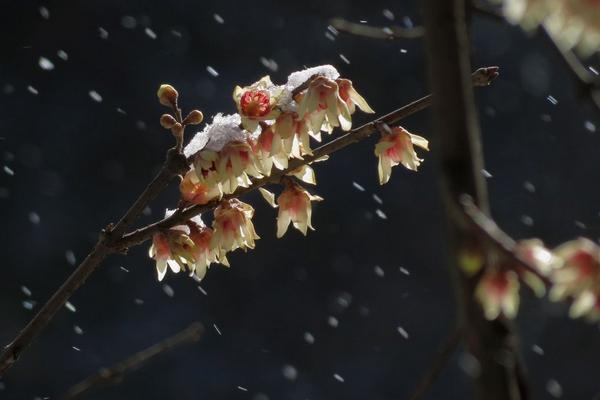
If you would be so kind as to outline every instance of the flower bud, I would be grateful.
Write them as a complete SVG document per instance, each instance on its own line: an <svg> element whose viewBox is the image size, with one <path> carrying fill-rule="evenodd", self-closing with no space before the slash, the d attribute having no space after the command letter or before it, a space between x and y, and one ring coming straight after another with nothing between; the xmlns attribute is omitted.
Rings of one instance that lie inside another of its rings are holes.
<svg viewBox="0 0 600 400"><path fill-rule="evenodd" d="M176 137L180 137L183 135L183 131L184 129L181 123L176 122L171 128L171 133Z"/></svg>
<svg viewBox="0 0 600 400"><path fill-rule="evenodd" d="M201 111L197 110L192 110L185 118L183 122L184 125L188 124L192 125L196 125L201 123L203 120L203 115Z"/></svg>
<svg viewBox="0 0 600 400"><path fill-rule="evenodd" d="M177 102L178 97L178 93L176 89L172 86L167 84L162 84L159 88L157 92L157 96L159 100L160 104L168 107L175 106Z"/></svg>
<svg viewBox="0 0 600 400"><path fill-rule="evenodd" d="M171 129L177 122L174 117L168 114L163 114L160 118L160 124L163 128L167 129Z"/></svg>

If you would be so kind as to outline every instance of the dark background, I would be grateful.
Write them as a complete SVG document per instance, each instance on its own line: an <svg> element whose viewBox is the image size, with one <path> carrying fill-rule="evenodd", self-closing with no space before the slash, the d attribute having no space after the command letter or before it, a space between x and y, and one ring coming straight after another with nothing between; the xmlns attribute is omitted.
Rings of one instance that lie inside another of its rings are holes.
<svg viewBox="0 0 600 400"><path fill-rule="evenodd" d="M0 382L0 399L55 398L84 377L178 331L197 319L207 327L201 342L179 348L156 359L118 385L89 393L88 399L406 399L453 326L455 309L444 257L445 247L441 233L442 218L433 154L428 154L419 174L396 167L389 185L378 186L372 139L340 152L316 167L319 183L316 192L327 199L313 209L315 231L306 238L291 229L282 240L275 240L275 212L254 194L244 199L256 207L255 225L261 238L255 251L232 253L230 271L215 264L201 285L209 295L205 296L185 274L169 275L159 284L145 245L131 250L130 255L110 257L71 300L77 312L63 310ZM333 42L325 36L329 18L339 16L376 25L392 24L381 14L385 8L395 13L395 24L420 23L418 2L400 1L239 1L0 1L0 165L15 173L0 169L0 343L8 343L73 269L65 254L71 250L79 262L90 249L103 225L117 220L157 170L172 139L157 123L162 110L154 95L159 84L167 81L179 89L184 109L199 108L207 115L235 110L230 94L235 84L246 85L269 73L276 83L300 68L331 62L350 79L380 115L427 93L422 40L379 41L339 34ZM475 17L473 28L473 65L501 65L503 75L491 87L477 90L493 211L501 226L517 238L539 236L552 246L581 234L594 239L600 236L597 114L584 102L578 101L571 80L550 47L540 37L530 37L514 27ZM565 307L537 299L525 289L518 324L535 399L548 399L547 382L557 380L566 399L590 399L599 391L600 337L599 326L567 319ZM468 360L460 349L431 390L428 399L461 399L470 396ZM154 203L143 224L161 217L164 209L177 203L175 186ZM404 121L407 128L431 139L428 111ZM51 59L55 68L46 72L37 65L40 57ZM275 59L278 71L269 71L259 58ZM123 27L123 16L135 17L135 29ZM297 377L283 376L287 365L296 369ZM89 90L98 91L103 102L92 101ZM336 329L328 324L329 315L340 320ZM306 331L315 337L314 345L303 340ZM49 9L49 20L40 15L39 6ZM67 62L56 56L59 49L69 54ZM542 347L544 356L531 351L533 344ZM374 273L377 264L386 273L383 278ZM410 334L407 340L396 330L400 326ZM109 32L106 40L100 37L99 26ZM355 125L368 119L357 112ZM376 204L371 194L380 196L384 204ZM353 181L367 188L358 192ZM207 73L211 65L220 76ZM155 40L144 32L151 27ZM377 217L378 207L388 218ZM215 12L225 20L218 24Z"/></svg>

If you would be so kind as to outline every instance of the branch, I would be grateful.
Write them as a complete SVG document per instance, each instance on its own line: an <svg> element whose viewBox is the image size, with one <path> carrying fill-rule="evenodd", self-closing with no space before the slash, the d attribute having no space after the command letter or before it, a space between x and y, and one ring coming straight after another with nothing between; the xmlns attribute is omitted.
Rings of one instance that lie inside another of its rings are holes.
<svg viewBox="0 0 600 400"><path fill-rule="evenodd" d="M476 280L461 273L458 262L461 253L481 240L464 221L464 215L457 211L456 200L465 193L469 194L484 212L488 212L488 204L486 183L480 172L483 167L482 147L472 88L468 81L470 54L465 0L424 0L426 38L430 85L433 95L435 137L432 142L436 149L441 176L441 197L444 203L446 218L446 234L449 252L449 267L454 279L460 319L459 324L463 329L463 335L467 349L478 361L481 367L479 375L474 378L476 398L488 400L523 400L526 396L516 344L516 337L506 320L487 321L474 296Z"/></svg>
<svg viewBox="0 0 600 400"><path fill-rule="evenodd" d="M173 178L188 169L184 156L174 148L168 151L166 160L158 174L146 188L116 225L109 224L107 228L103 230L95 246L81 263L12 342L6 346L0 355L0 377L17 361L23 351L46 327L55 315L72 295L87 279L107 256L114 253L118 247L113 244L119 241L122 235L139 216L148 203L154 199L168 184Z"/></svg>
<svg viewBox="0 0 600 400"><path fill-rule="evenodd" d="M442 348L436 356L431 365L419 382L415 390L409 400L421 400L433 384L452 355L460 343L461 335L460 329L455 329L446 339Z"/></svg>
<svg viewBox="0 0 600 400"><path fill-rule="evenodd" d="M216 200L202 206L196 205L176 212L170 217L154 223L130 233L123 235L131 223L135 221L147 204L163 190L172 178L185 172L188 168L187 164L182 164L184 156L171 149L161 170L115 227L109 226L101 236L96 245L74 272L53 295L29 323L5 349L0 355L0 377L17 361L23 351L46 327L55 314L94 271L105 257L119 251L124 251L133 246L144 242L160 231L178 225L203 212L213 210L221 202ZM350 132L316 149L311 156L307 156L302 160L290 160L288 169L281 171L274 171L271 176L256 180L247 188L241 187L232 194L223 197L226 199L238 197L269 183L276 183L285 175L295 169L361 140L376 131L375 124L381 122L393 124L404 118L430 106L431 96L425 97ZM473 73L473 84L477 86L487 86L498 74L498 67L488 67L479 69Z"/></svg>
<svg viewBox="0 0 600 400"><path fill-rule="evenodd" d="M97 373L90 376L70 388L64 398L64 400L73 400L79 398L85 393L93 389L98 386L118 383L122 381L126 374L130 373L138 369L151 359L157 356L181 345L196 342L200 339L204 332L203 324L194 321L190 326L176 334L137 353L124 360L119 362L108 368L101 368Z"/></svg>
<svg viewBox="0 0 600 400"><path fill-rule="evenodd" d="M120 251L142 243L161 231L183 223L196 215L213 210L224 200L239 197L267 184L279 182L281 178L301 166L309 164L323 157L331 154L368 137L378 130L377 125L381 123L392 125L409 116L426 108L431 105L431 96L428 95L388 114L351 131L315 149L312 156L306 156L302 159L296 159L290 160L288 168L281 170L274 170L270 176L255 180L247 187L240 187L232 194L226 195L220 200L216 199L204 205L195 205L174 213L172 216L125 235L115 244ZM472 81L474 86L481 87L489 85L498 75L499 67L488 67L479 69L472 74Z"/></svg>
<svg viewBox="0 0 600 400"><path fill-rule="evenodd" d="M515 252L516 242L510 236L500 229L494 220L480 210L474 203L472 198L465 194L460 200L465 215L473 227L489 242L493 244L495 248L499 250L506 256L514 262L536 276L548 286L551 286L552 282L547 277L540 273L536 266L530 263L524 258L520 256Z"/></svg>
<svg viewBox="0 0 600 400"><path fill-rule="evenodd" d="M399 39L410 39L421 38L424 34L424 29L418 25L418 27L406 28L398 26L384 27L376 27L364 24L351 22L342 18L335 18L330 21L331 26L340 31L355 35L376 39L386 39L390 40Z"/></svg>

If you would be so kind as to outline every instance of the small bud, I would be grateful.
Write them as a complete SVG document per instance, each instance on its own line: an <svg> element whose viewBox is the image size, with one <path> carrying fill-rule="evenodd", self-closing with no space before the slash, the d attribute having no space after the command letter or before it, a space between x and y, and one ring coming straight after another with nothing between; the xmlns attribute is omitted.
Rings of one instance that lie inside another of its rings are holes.
<svg viewBox="0 0 600 400"><path fill-rule="evenodd" d="M176 122L171 128L171 132L173 135L177 137L181 137L183 135L183 131L184 129L181 123Z"/></svg>
<svg viewBox="0 0 600 400"><path fill-rule="evenodd" d="M160 104L168 107L175 106L177 102L178 97L178 93L174 87L170 85L166 84L162 84L159 88L157 92L157 96L159 100Z"/></svg>
<svg viewBox="0 0 600 400"><path fill-rule="evenodd" d="M203 120L203 115L201 111L197 110L192 110L185 118L183 122L184 125L190 124L191 125L195 125L200 124Z"/></svg>
<svg viewBox="0 0 600 400"><path fill-rule="evenodd" d="M160 124L163 128L167 129L171 129L177 122L174 117L168 114L163 114L160 118Z"/></svg>

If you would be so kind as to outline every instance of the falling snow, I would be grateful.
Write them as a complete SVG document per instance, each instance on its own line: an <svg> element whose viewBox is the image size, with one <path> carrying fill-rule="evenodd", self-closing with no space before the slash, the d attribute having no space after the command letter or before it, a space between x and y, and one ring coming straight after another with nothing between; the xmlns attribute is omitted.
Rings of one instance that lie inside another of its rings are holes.
<svg viewBox="0 0 600 400"><path fill-rule="evenodd" d="M32 310L35 306L36 302L31 300L24 300L22 303L22 305L25 309L30 310Z"/></svg>
<svg viewBox="0 0 600 400"><path fill-rule="evenodd" d="M305 332L303 336L304 340L307 344L314 344L315 340L315 337L309 332Z"/></svg>
<svg viewBox="0 0 600 400"><path fill-rule="evenodd" d="M376 276L381 277L383 278L385 275L385 271L378 265L377 264L374 268L374 272Z"/></svg>
<svg viewBox="0 0 600 400"><path fill-rule="evenodd" d="M222 334L220 330L219 329L216 324L213 324L213 326L216 332L221 336L222 336Z"/></svg>
<svg viewBox="0 0 600 400"><path fill-rule="evenodd" d="M21 290L25 296L29 297L33 294L32 293L29 288L25 286L21 286Z"/></svg>
<svg viewBox="0 0 600 400"><path fill-rule="evenodd" d="M76 258L73 251L71 250L67 250L65 253L65 257L68 263L73 266L76 264Z"/></svg>
<svg viewBox="0 0 600 400"><path fill-rule="evenodd" d="M296 380L298 376L298 372L296 368L291 365L284 365L282 368L282 373L285 378L291 381L295 381Z"/></svg>
<svg viewBox="0 0 600 400"><path fill-rule="evenodd" d="M208 294L204 288L202 288L199 284L197 287L202 294L206 296L208 295Z"/></svg>
<svg viewBox="0 0 600 400"><path fill-rule="evenodd" d="M30 85L28 87L27 85L27 90L32 94L34 95L38 95L39 93L39 91L34 87Z"/></svg>
<svg viewBox="0 0 600 400"><path fill-rule="evenodd" d="M77 325L74 325L73 328L74 332L79 335L83 335L84 331L83 332L82 328Z"/></svg>
<svg viewBox="0 0 600 400"><path fill-rule="evenodd" d="M131 16L127 15L126 15L121 18L121 26L127 29L133 29L137 26L137 22L135 18Z"/></svg>
<svg viewBox="0 0 600 400"><path fill-rule="evenodd" d="M397 332L405 339L409 339L409 335L407 331L401 326L398 326L397 328Z"/></svg>
<svg viewBox="0 0 600 400"><path fill-rule="evenodd" d="M214 16L213 17L216 22L220 24L224 24L225 22L224 18L220 15L216 13L212 15Z"/></svg>
<svg viewBox="0 0 600 400"><path fill-rule="evenodd" d="M392 11L388 9L384 9L382 12L383 16L389 20L391 21L394 20L395 17Z"/></svg>
<svg viewBox="0 0 600 400"><path fill-rule="evenodd" d="M67 61L69 57L67 53L63 50L58 50L57 52L57 56L64 61Z"/></svg>
<svg viewBox="0 0 600 400"><path fill-rule="evenodd" d="M70 312L74 313L76 312L76 308L71 302L67 301L65 304L65 306Z"/></svg>
<svg viewBox="0 0 600 400"><path fill-rule="evenodd" d="M532 347L532 351L537 354L541 356L543 356L545 353L543 349L539 346L537 345L533 345Z"/></svg>
<svg viewBox="0 0 600 400"><path fill-rule="evenodd" d="M372 197L375 202L381 205L382 203L383 205L383 200L376 194L372 194Z"/></svg>
<svg viewBox="0 0 600 400"><path fill-rule="evenodd" d="M352 182L353 187L362 192L366 191L365 190L365 188L363 186L356 182Z"/></svg>
<svg viewBox="0 0 600 400"><path fill-rule="evenodd" d="M94 90L90 90L88 93L92 100L93 100L99 103L103 100L101 95L96 91Z"/></svg>
<svg viewBox="0 0 600 400"><path fill-rule="evenodd" d="M387 215L380 209L376 209L375 212L378 217L384 220L388 219L387 218Z"/></svg>
<svg viewBox="0 0 600 400"><path fill-rule="evenodd" d="M31 212L28 214L28 218L31 223L35 225L39 224L41 219L40 220L40 216L35 212Z"/></svg>
<svg viewBox="0 0 600 400"><path fill-rule="evenodd" d="M219 74L214 67L210 66L207 66L206 69L208 73L214 77L218 77L219 75Z"/></svg>
<svg viewBox="0 0 600 400"><path fill-rule="evenodd" d="M47 20L50 18L50 14L49 9L44 6L40 6L38 10L40 14L42 17L43 18Z"/></svg>
<svg viewBox="0 0 600 400"><path fill-rule="evenodd" d="M47 58L45 57L40 57L38 61L38 64L41 69L46 71L50 71L54 69L55 67L53 62Z"/></svg>
<svg viewBox="0 0 600 400"><path fill-rule="evenodd" d="M343 54L339 54L340 59L344 62L349 65L350 64L350 60Z"/></svg>
<svg viewBox="0 0 600 400"><path fill-rule="evenodd" d="M344 378L340 375L336 373L333 376L335 380L336 380L341 383L344 383L345 382Z"/></svg>
<svg viewBox="0 0 600 400"><path fill-rule="evenodd" d="M329 316L328 319L328 325L334 328L338 327L339 323L338 319L333 316Z"/></svg>
<svg viewBox="0 0 600 400"><path fill-rule="evenodd" d="M548 95L546 99L553 105L557 105L558 104L558 100L553 96L552 95Z"/></svg>
<svg viewBox="0 0 600 400"><path fill-rule="evenodd" d="M546 389L549 394L555 398L559 398L562 397L563 391L561 386L558 381L554 380L555 379L550 379L546 384Z"/></svg>
<svg viewBox="0 0 600 400"><path fill-rule="evenodd" d="M10 176L14 176L15 174L13 170L9 167L5 165L4 167L3 165L3 170L6 174Z"/></svg>
<svg viewBox="0 0 600 400"><path fill-rule="evenodd" d="M163 291L168 297L173 298L174 296L174 290L170 285L166 284L165 283L162 287Z"/></svg>
<svg viewBox="0 0 600 400"><path fill-rule="evenodd" d="M147 36L151 39L155 40L157 37L156 33L150 28L148 27L146 27L144 31Z"/></svg>

